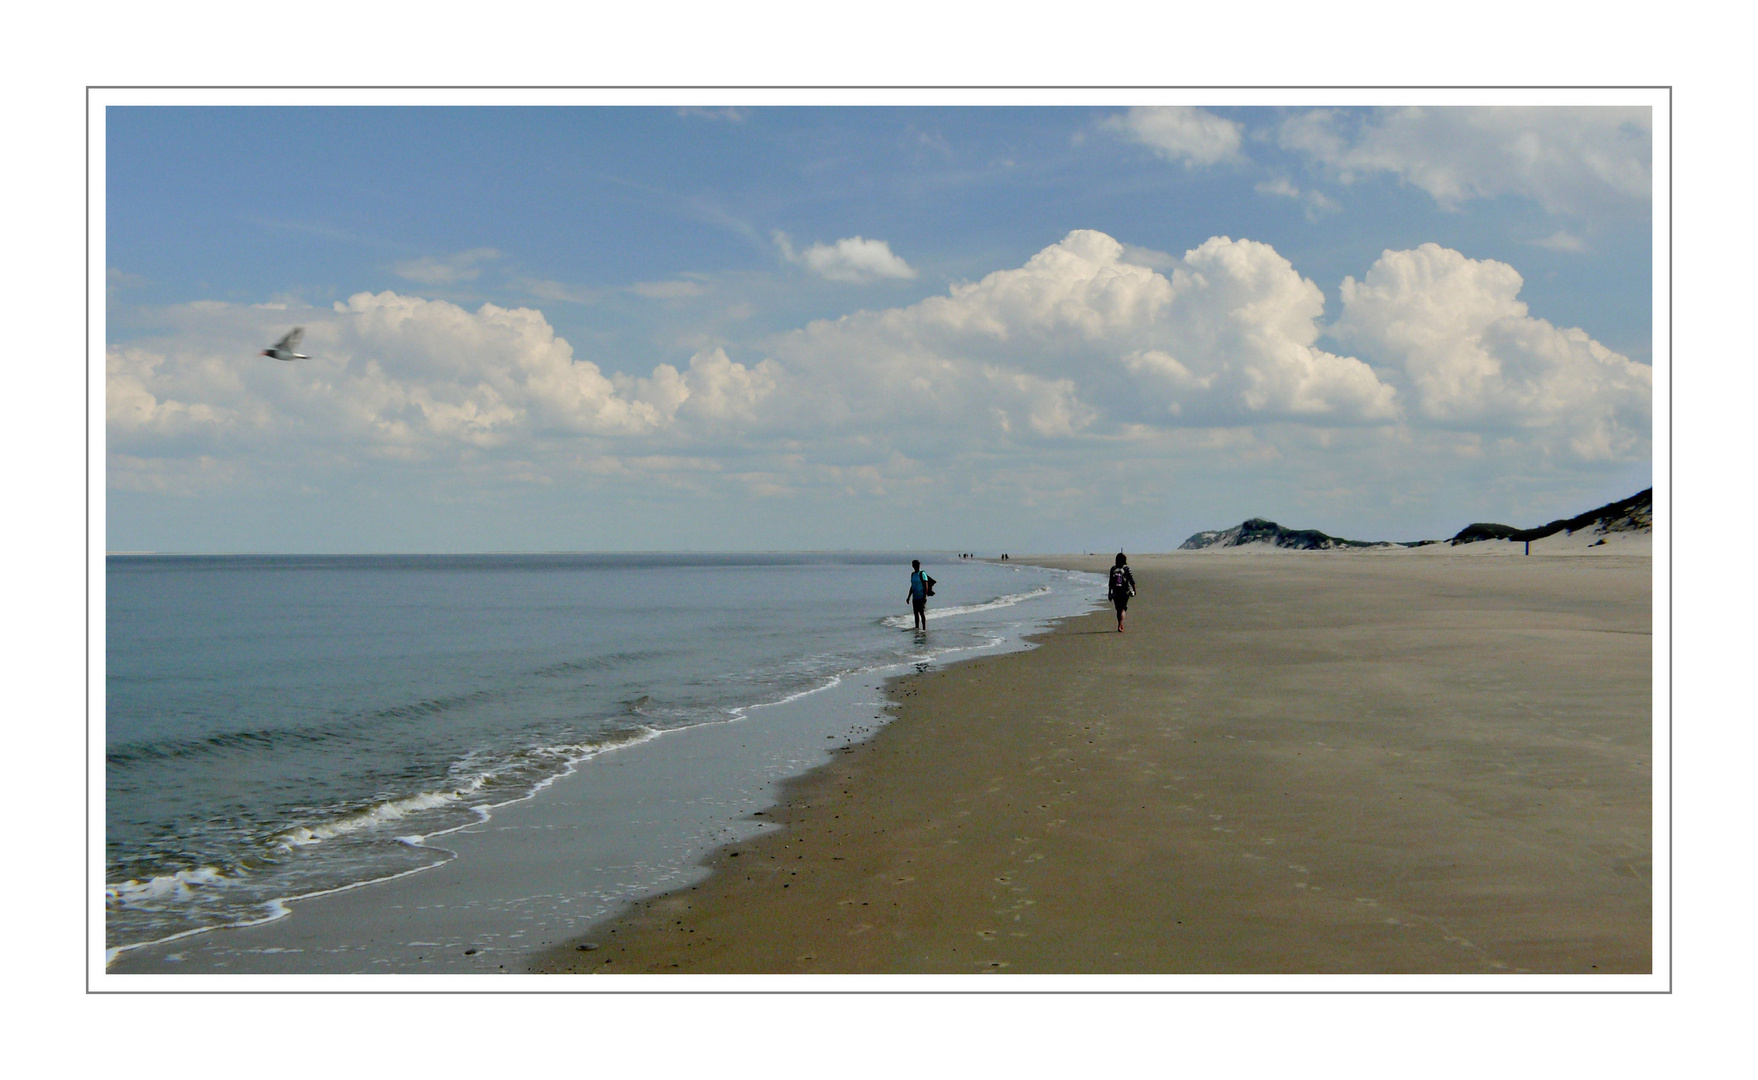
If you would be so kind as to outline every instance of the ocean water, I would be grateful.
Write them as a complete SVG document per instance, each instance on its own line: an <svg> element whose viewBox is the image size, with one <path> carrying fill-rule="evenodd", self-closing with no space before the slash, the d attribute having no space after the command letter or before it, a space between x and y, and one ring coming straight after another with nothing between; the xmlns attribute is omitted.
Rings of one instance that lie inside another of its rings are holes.
<svg viewBox="0 0 1758 1080"><path fill-rule="evenodd" d="M112 556L107 560L106 825L106 937L112 951L195 931L275 919L287 900L419 871L449 857L425 840L485 821L497 806L532 797L580 761L685 726L737 722L753 708L808 696L846 680L1010 646L1052 619L1085 610L1103 593L1098 576L945 558L923 560L938 582L926 637L913 634L906 604L908 557L884 554L768 555L266 556Z"/></svg>

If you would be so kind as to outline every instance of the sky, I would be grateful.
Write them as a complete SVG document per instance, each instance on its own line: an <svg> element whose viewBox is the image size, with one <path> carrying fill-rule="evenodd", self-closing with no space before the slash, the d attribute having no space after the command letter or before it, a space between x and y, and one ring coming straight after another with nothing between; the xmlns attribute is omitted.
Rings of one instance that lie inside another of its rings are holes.
<svg viewBox="0 0 1758 1080"><path fill-rule="evenodd" d="M1260 517L1360 540L1441 538L1476 520L1534 525L1626 496L1653 483L1653 128L1648 106L1225 107L108 107L104 122L106 546L112 551L955 550L981 553L1173 549L1190 534ZM284 364L257 354L297 325L310 358Z"/></svg>

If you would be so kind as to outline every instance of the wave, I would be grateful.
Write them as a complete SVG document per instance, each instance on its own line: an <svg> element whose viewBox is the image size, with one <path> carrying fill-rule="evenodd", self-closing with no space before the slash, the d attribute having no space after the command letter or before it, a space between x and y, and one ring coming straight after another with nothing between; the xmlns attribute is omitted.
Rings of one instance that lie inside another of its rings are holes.
<svg viewBox="0 0 1758 1080"><path fill-rule="evenodd" d="M156 909L165 901L186 901L196 896L201 890L224 886L242 877L248 876L248 871L236 871L234 875L229 875L214 866L204 866L153 877L146 881L131 880L105 884L106 905L132 908L137 910Z"/></svg>
<svg viewBox="0 0 1758 1080"><path fill-rule="evenodd" d="M271 842L276 852L285 853L340 837L397 823L422 812L458 807L474 810L477 821L487 821L491 809L526 798L575 765L598 754L646 741L658 734L655 729L643 727L621 735L589 742L530 747L514 752L497 765L462 777L458 783L449 787L386 800L312 826L298 826L275 836ZM516 797L499 802L471 803L472 798L510 781L523 789ZM442 835L476 822L468 822L429 835ZM407 843L420 843L425 837L409 836L397 838Z"/></svg>
<svg viewBox="0 0 1758 1080"><path fill-rule="evenodd" d="M529 747L510 755L497 766L474 771L447 788L387 800L315 824L296 826L276 834L270 841L272 854L262 874L242 865L229 870L207 865L150 877L105 883L106 909L113 911L181 914L186 922L194 909L209 912L217 921L144 940L117 944L106 950L106 965L123 952L217 929L255 925L287 915L286 904L417 873L452 860L453 852L426 847L429 840L490 820L493 810L532 798L589 758L650 740L662 732L646 727L595 741ZM334 839L377 831L404 847L431 851L434 861L410 869L283 895L242 897L227 910L231 892L275 887L274 861ZM388 826L401 824L414 816L450 808L468 810L471 818L420 834L389 835ZM497 788L509 797L493 799ZM479 802L470 802L473 796L486 796Z"/></svg>
<svg viewBox="0 0 1758 1080"><path fill-rule="evenodd" d="M1023 601L1047 595L1052 591L1050 586L1044 585L1025 592L1008 594L984 603L943 607L929 607L926 613L927 619L932 620L1013 606ZM879 620L881 624L893 628L908 629L914 626L913 617L902 615L885 616Z"/></svg>
<svg viewBox="0 0 1758 1080"><path fill-rule="evenodd" d="M537 656L520 663L514 691L424 695L404 691L393 709L336 711L302 728L270 723L255 731L118 746L109 753L112 766L150 758L229 751L272 756L292 744L335 740L342 762L373 723L419 738L423 761L386 780L379 795L360 787L350 794L289 805L302 791L285 784L285 802L254 819L215 823L217 843L150 844L131 865L114 863L105 887L111 955L221 927L251 925L285 916L286 903L424 871L455 859L439 837L479 827L499 807L534 797L592 756L697 725L750 719L759 710L800 700L843 683L997 647L1030 615L1008 615L989 621L974 619L928 641L853 627L847 649L839 636L813 644L812 651L727 671L669 677L655 697L641 692L654 677L645 670L582 694L578 684L598 682L594 672L666 656L666 650L632 650L598 656ZM497 744L464 753L476 702L505 693L512 714L549 728L550 734L491 731ZM1063 574L1021 567L1014 572L1046 573L1040 584L978 603L936 606L927 613L934 620L991 612L1067 590L1064 580L1098 580L1093 575ZM437 713L471 708L449 750L422 735ZM888 628L908 628L908 614L876 620ZM531 708L516 696L542 680ZM144 779L138 772L128 780L138 788ZM516 739L545 745L508 746Z"/></svg>
<svg viewBox="0 0 1758 1080"><path fill-rule="evenodd" d="M576 674L612 670L628 665L676 655L675 650L650 649L612 653L573 660L561 661L531 670L532 675L544 678L559 678Z"/></svg>
<svg viewBox="0 0 1758 1080"><path fill-rule="evenodd" d="M346 721L312 726L268 727L245 731L223 732L203 737L153 740L120 744L106 751L106 762L110 767L125 768L145 762L181 759L240 751L251 752L270 750L287 745L324 743L353 736L363 726L386 720L418 721L498 697L495 691L473 691L468 693L421 699L403 704L373 711Z"/></svg>

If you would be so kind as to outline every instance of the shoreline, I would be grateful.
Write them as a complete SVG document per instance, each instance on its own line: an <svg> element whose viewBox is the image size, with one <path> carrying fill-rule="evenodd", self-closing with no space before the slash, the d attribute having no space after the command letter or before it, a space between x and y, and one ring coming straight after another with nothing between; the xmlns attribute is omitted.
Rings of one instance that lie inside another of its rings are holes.
<svg viewBox="0 0 1758 1080"><path fill-rule="evenodd" d="M100 970L107 976L217 974L499 973L521 971L532 950L597 924L637 898L678 888L702 877L701 858L731 840L764 831L776 786L886 722L881 694L885 672L1026 647L1021 630L1055 616L1029 616L984 643L960 644L957 636L916 660L840 672L821 686L743 707L733 720L662 730L574 762L522 798L496 805L485 819L424 837L423 843L451 856L443 862L398 874L279 901L278 913L254 924L212 927L119 949ZM1051 611L1077 601L1067 595Z"/></svg>
<svg viewBox="0 0 1758 1080"><path fill-rule="evenodd" d="M1651 561L1645 548L1524 558L1448 558L1445 552L1278 553L1277 559L1194 552L1132 559L1141 590L1121 636L1108 609L1068 618L1029 639L1038 647L891 680L892 721L783 788L772 832L716 850L704 880L656 897L531 960L532 972L1230 974L1646 973L1652 971L1651 794ZM1018 563L1100 572L1109 556L1020 557Z"/></svg>

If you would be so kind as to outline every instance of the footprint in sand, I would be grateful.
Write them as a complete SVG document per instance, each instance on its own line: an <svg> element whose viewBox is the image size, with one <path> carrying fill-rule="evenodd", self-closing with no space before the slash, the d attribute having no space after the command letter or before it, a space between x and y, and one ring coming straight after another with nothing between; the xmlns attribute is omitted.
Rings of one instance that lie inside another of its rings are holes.
<svg viewBox="0 0 1758 1080"><path fill-rule="evenodd" d="M900 885L917 880L912 876L906 875L892 880L892 885Z"/></svg>
<svg viewBox="0 0 1758 1080"><path fill-rule="evenodd" d="M998 935L998 931L992 930L984 930L976 932L976 936L985 941L993 941Z"/></svg>

